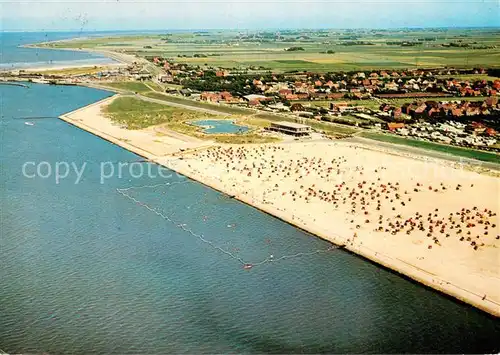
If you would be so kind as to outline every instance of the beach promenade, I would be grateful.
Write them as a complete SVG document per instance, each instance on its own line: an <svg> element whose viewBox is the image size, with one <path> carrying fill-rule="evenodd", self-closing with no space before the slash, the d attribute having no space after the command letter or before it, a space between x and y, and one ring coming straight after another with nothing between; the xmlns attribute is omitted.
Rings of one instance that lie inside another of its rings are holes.
<svg viewBox="0 0 500 355"><path fill-rule="evenodd" d="M101 114L101 108L115 98L110 98L61 116L63 120L133 152L220 191L335 244L344 245L350 251L426 285L496 316L500 316L500 251L498 207L499 179L462 169L458 165L427 158L402 156L385 148L380 150L358 143L336 141L283 143L271 145L218 145L202 140L195 141L176 135L160 137L155 129L132 131L116 126Z"/></svg>

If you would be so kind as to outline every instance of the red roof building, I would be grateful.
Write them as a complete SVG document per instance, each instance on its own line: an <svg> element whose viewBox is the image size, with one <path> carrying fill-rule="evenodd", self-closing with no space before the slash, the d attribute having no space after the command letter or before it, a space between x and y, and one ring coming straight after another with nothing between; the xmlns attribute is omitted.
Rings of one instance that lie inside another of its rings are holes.
<svg viewBox="0 0 500 355"><path fill-rule="evenodd" d="M292 93L292 91L288 89L282 89L278 91L278 94L283 97L284 96L291 95Z"/></svg>
<svg viewBox="0 0 500 355"><path fill-rule="evenodd" d="M492 137L497 135L498 133L492 128L487 128L485 132L486 135L491 136L492 136Z"/></svg>
<svg viewBox="0 0 500 355"><path fill-rule="evenodd" d="M387 123L387 129L392 132L393 132L397 129L404 128L405 126L405 124L403 123Z"/></svg>

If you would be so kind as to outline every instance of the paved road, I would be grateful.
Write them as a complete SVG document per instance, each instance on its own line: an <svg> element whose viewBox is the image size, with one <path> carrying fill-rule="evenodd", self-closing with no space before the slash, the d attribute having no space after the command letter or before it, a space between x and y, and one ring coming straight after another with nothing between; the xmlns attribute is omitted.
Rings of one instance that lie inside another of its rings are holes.
<svg viewBox="0 0 500 355"><path fill-rule="evenodd" d="M372 140L365 138L355 136L347 139L344 141L350 141L355 143L359 143L372 146L385 148L393 150L400 152L404 152L408 153L413 154L454 162L459 162L476 167L487 168L493 170L500 171L500 164L495 163L491 162L485 162L473 159L457 156L436 151L429 150L408 146L400 145Z"/></svg>

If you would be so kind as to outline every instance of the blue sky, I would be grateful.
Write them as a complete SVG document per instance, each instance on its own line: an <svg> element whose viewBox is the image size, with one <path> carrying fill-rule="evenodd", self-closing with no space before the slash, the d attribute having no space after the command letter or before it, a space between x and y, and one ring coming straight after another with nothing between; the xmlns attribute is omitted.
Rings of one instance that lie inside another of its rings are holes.
<svg viewBox="0 0 500 355"><path fill-rule="evenodd" d="M86 31L103 30L141 30L230 28L235 29L280 28L387 28L412 27L459 27L500 26L500 0L494 0L311 0L171 0L35 0L0 0L0 20L2 30L82 30Z"/></svg>

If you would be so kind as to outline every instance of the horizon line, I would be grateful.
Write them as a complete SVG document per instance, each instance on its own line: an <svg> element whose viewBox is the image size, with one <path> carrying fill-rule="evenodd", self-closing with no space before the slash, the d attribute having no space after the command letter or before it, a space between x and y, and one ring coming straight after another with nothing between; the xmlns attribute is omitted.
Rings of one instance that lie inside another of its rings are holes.
<svg viewBox="0 0 500 355"><path fill-rule="evenodd" d="M48 30L42 29L22 29L18 30L12 29L4 29L0 30L0 33L29 33L44 32L48 33L75 32L87 33L100 32L142 32L179 31L184 31L188 32L195 31L268 31L291 30L300 30L304 31L313 30L319 31L324 30L407 30L428 29L426 30L437 29L500 29L500 25L489 25L485 26L431 26L427 27L419 26L391 27L285 27L275 28L271 27L253 28L233 28L229 27L225 28L176 28L154 29L95 29L91 30L73 29L52 29Z"/></svg>

